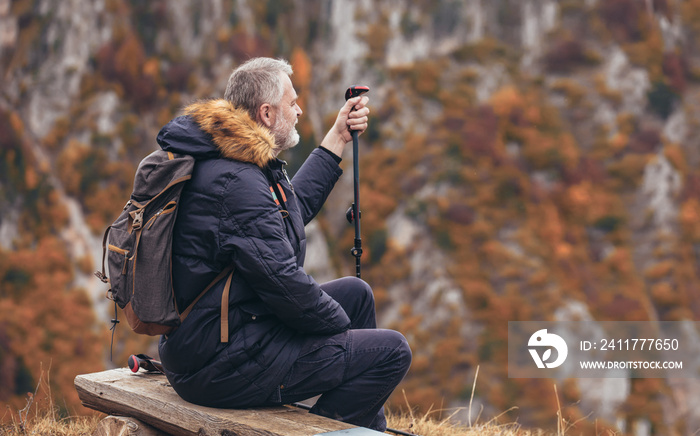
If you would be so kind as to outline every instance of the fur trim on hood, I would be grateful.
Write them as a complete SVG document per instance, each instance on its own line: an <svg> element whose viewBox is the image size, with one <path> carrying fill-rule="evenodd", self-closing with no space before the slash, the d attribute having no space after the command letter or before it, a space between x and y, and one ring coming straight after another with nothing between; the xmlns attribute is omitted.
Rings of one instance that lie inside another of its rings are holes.
<svg viewBox="0 0 700 436"><path fill-rule="evenodd" d="M275 142L274 137L270 131L253 120L245 110L237 108L229 101L222 99L214 99L193 103L185 108L184 113L197 123L201 130L211 135L213 142L220 152L222 157L255 164L262 168L275 158L274 149Z"/></svg>

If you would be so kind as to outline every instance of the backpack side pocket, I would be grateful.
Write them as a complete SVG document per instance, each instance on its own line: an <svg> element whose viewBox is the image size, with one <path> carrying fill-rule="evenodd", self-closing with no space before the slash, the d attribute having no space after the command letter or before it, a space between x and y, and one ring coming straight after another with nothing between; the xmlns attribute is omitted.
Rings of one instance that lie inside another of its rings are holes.
<svg viewBox="0 0 700 436"><path fill-rule="evenodd" d="M131 301L133 290L133 255L134 235L117 228L112 228L110 232L110 241L108 247L108 265L112 296L122 310Z"/></svg>

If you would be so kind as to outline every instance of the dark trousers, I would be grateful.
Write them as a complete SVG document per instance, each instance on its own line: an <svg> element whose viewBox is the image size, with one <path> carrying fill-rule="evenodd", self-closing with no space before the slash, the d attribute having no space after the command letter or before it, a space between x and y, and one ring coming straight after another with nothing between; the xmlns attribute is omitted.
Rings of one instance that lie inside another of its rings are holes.
<svg viewBox="0 0 700 436"><path fill-rule="evenodd" d="M341 304L351 320L351 330L332 336L310 336L303 346L299 358L292 364L280 390L282 405L303 400L321 394L311 412L320 415L381 431L386 429L383 405L407 372L411 362L411 351L404 336L393 330L377 329L373 295L370 287L363 281L354 277L347 277L322 284L322 289Z"/></svg>

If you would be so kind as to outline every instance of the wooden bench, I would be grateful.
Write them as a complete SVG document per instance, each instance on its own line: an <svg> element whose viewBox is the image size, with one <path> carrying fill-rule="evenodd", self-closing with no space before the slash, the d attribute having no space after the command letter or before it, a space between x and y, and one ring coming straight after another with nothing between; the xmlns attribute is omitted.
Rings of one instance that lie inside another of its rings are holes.
<svg viewBox="0 0 700 436"><path fill-rule="evenodd" d="M111 415L101 421L94 436L126 436L130 435L153 436L167 434L177 435L262 436L310 436L319 435L376 436L382 433L315 415L299 408L289 406L249 409L219 409L200 406L189 403L178 397L163 374L140 371L133 374L127 367L77 376L74 383L80 399L84 406Z"/></svg>

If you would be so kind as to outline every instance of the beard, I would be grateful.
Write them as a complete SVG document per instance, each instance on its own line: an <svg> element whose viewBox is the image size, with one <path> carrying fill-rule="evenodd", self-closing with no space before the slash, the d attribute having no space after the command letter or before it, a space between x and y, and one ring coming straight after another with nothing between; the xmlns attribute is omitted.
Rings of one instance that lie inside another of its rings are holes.
<svg viewBox="0 0 700 436"><path fill-rule="evenodd" d="M282 116L278 116L270 130L274 136L276 146L275 151L278 153L291 148L298 144L300 140L300 136L295 127L297 120L295 117L294 123L288 122Z"/></svg>

